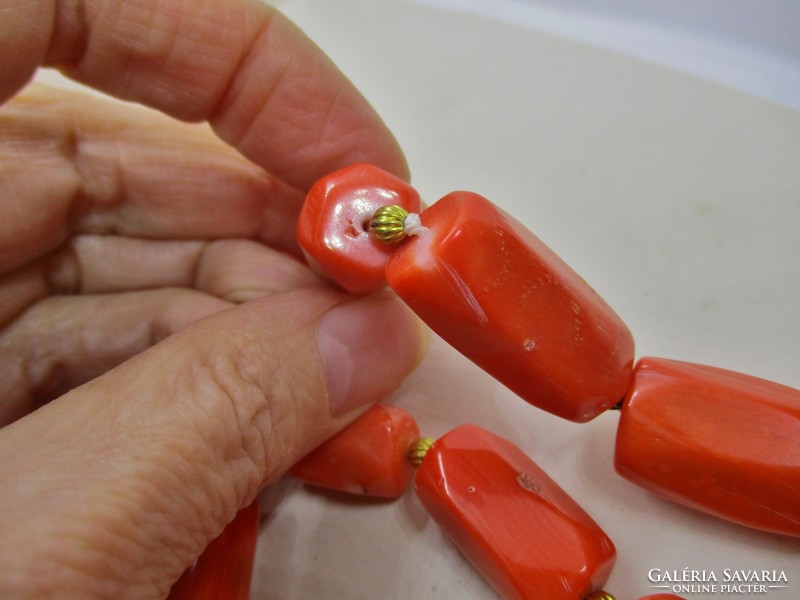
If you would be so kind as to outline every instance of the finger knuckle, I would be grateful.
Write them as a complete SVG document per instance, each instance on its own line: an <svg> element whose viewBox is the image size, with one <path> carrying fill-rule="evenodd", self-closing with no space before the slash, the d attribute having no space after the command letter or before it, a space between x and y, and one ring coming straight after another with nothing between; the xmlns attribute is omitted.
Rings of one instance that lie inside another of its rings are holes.
<svg viewBox="0 0 800 600"><path fill-rule="evenodd" d="M209 418L214 419L220 424L216 451L237 484L236 496L239 502L256 491L264 481L277 476L297 435L298 421L295 398L297 388L278 374L282 373L280 352L277 356L265 356L263 352L238 339L228 341L198 354L198 359L193 367L193 392L204 401Z"/></svg>

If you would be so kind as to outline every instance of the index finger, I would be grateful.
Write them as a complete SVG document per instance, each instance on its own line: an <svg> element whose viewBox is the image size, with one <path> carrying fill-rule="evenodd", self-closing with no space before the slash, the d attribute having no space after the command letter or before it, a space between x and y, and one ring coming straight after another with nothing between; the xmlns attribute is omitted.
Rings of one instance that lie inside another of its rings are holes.
<svg viewBox="0 0 800 600"><path fill-rule="evenodd" d="M246 156L297 189L306 189L320 176L353 162L368 161L407 179L407 166L397 143L375 111L327 57L299 29L275 9L256 0L116 0L11 0L3 10L4 17L0 23L0 55L16 59L0 61L0 100L12 96L41 65L56 66L72 78L123 99L141 102L183 120L208 120L220 137L240 150Z"/></svg>

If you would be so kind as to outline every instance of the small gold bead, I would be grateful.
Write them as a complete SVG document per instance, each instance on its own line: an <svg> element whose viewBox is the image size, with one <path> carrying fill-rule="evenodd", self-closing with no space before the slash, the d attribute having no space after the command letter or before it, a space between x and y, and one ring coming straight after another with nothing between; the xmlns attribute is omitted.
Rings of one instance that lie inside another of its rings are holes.
<svg viewBox="0 0 800 600"><path fill-rule="evenodd" d="M598 590L587 595L584 600L616 600L614 596L602 590Z"/></svg>
<svg viewBox="0 0 800 600"><path fill-rule="evenodd" d="M396 205L390 205L379 208L372 217L370 223L370 227L378 238L383 242L387 244L393 244L398 242L405 238L407 234L404 229L405 220L409 213L401 207Z"/></svg>
<svg viewBox="0 0 800 600"><path fill-rule="evenodd" d="M429 437L420 437L410 446L407 454L407 458L414 467L418 467L433 444L435 440Z"/></svg>

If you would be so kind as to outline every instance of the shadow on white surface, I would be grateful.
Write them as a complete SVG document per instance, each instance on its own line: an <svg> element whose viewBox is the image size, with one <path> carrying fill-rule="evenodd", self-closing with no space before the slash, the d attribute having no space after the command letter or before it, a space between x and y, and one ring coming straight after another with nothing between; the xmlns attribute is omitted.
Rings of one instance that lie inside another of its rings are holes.
<svg viewBox="0 0 800 600"><path fill-rule="evenodd" d="M795 109L800 109L800 5L796 0L761 2L749 0L662 0L643 2L632 0L407 0L434 8L469 13L517 26L526 27L578 42L610 50L740 90Z"/></svg>

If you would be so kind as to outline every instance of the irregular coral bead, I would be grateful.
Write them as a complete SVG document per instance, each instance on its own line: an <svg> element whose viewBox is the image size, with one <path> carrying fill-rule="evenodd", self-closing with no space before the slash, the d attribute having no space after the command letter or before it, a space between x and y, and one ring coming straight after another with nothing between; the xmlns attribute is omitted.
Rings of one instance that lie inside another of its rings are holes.
<svg viewBox="0 0 800 600"><path fill-rule="evenodd" d="M528 402L564 418L579 422L587 421L618 402L626 391L633 366L633 339L627 327L590 286L526 228L484 198L471 192L452 192L421 213L422 224L430 229L423 236L405 241L387 263L386 278L391 288L442 338Z"/></svg>
<svg viewBox="0 0 800 600"><path fill-rule="evenodd" d="M247 600L249 596L255 550L257 541L259 524L259 505L257 500L240 510L232 522L227 525L219 536L211 541L200 556L172 587L167 600Z"/></svg>
<svg viewBox="0 0 800 600"><path fill-rule="evenodd" d="M314 450L294 465L290 471L292 475L310 484L349 493L388 498L397 498L406 490L414 474L414 468L407 458L407 451L419 437L419 430L416 422L410 413L397 407L378 405L372 407L349 426Z"/></svg>
<svg viewBox="0 0 800 600"><path fill-rule="evenodd" d="M758 378L717 368L670 360L647 357L637 363L633 383L622 408L616 443L615 467L621 475L647 489L679 503L747 526L800 537L800 391Z"/></svg>
<svg viewBox="0 0 800 600"><path fill-rule="evenodd" d="M436 441L422 461L416 477L415 490L424 507L470 562L505 599L580 600L605 582L615 562L615 550L611 541L594 521L551 479L519 449L508 441L474 425L464 425L452 431Z"/></svg>
<svg viewBox="0 0 800 600"><path fill-rule="evenodd" d="M369 232L369 221L377 209L387 205L397 205L412 213L420 212L420 200L417 191L406 182L376 167L366 164L355 164L339 170L317 181L309 191L298 218L297 231L298 241L310 266L352 294L360 295L373 292L385 286L384 267L393 250Z"/></svg>

